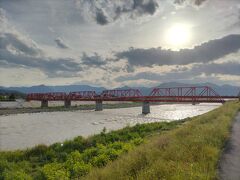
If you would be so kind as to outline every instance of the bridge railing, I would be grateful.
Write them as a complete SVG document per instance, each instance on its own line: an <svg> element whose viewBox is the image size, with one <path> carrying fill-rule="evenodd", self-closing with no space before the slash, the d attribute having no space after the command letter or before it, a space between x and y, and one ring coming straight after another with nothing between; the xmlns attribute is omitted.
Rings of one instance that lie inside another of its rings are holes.
<svg viewBox="0 0 240 180"><path fill-rule="evenodd" d="M71 92L69 93L67 98L73 100L89 99L92 99L96 97L97 95L98 94L94 91L79 91L77 92Z"/></svg>
<svg viewBox="0 0 240 180"><path fill-rule="evenodd" d="M43 98L44 93L29 93L28 95L27 93L26 99L27 101L34 100L42 100Z"/></svg>
<svg viewBox="0 0 240 180"><path fill-rule="evenodd" d="M162 88L154 88L151 92L149 96L149 97L164 98L167 100L172 100L179 101L188 100L186 101L192 100L193 102L196 101L215 101L224 102L224 101L219 94L216 93L211 87L205 86L199 86L197 87L180 87Z"/></svg>
<svg viewBox="0 0 240 180"><path fill-rule="evenodd" d="M27 95L27 100L37 100L42 101L40 100L58 101L71 100L101 101L108 101L106 100L113 101L134 101L169 102L224 102L223 98L215 91L211 87L205 86L200 86L196 87L181 87L161 88L155 87L148 96L143 96L139 89L125 89L105 90L100 94L98 94L94 91L82 91L66 93L62 92L42 93L32 93Z"/></svg>
<svg viewBox="0 0 240 180"><path fill-rule="evenodd" d="M140 91L141 90L135 89L130 89L120 90L116 89L118 90L104 90L101 94L100 96L106 98L123 98L138 97L142 97L142 95Z"/></svg>
<svg viewBox="0 0 240 180"><path fill-rule="evenodd" d="M67 94L63 92L54 92L52 93L47 93L44 98L45 99L56 101L63 100L66 98Z"/></svg>
<svg viewBox="0 0 240 180"><path fill-rule="evenodd" d="M67 94L64 92L52 92L50 93L34 93L28 94L26 99L29 100L46 100L57 101L64 100L66 98Z"/></svg>

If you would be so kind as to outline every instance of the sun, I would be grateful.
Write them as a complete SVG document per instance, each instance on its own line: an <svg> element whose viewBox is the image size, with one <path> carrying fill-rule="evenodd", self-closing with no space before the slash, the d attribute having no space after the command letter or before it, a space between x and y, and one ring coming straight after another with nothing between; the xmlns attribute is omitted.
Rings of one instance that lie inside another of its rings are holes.
<svg viewBox="0 0 240 180"><path fill-rule="evenodd" d="M167 44L174 47L179 48L184 45L188 44L191 39L191 26L187 24L181 23L176 23L178 24L174 24L166 31L165 36L165 40Z"/></svg>

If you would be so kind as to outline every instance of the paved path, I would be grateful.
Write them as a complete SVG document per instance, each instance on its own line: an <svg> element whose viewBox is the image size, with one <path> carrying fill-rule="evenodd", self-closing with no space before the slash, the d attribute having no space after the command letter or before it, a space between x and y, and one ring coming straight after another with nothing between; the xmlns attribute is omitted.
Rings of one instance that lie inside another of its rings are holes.
<svg viewBox="0 0 240 180"><path fill-rule="evenodd" d="M236 120L233 125L231 138L227 145L226 149L220 162L220 179L225 180L240 180L240 111L236 117Z"/></svg>

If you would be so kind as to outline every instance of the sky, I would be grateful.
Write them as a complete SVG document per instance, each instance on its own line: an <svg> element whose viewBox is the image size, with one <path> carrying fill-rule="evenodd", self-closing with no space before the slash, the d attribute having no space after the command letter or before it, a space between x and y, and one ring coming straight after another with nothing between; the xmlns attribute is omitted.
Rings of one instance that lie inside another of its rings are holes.
<svg viewBox="0 0 240 180"><path fill-rule="evenodd" d="M140 86L151 87L166 82L201 83L208 82L219 84L228 84L240 86L240 0L234 0L40 0L0 0L0 86L30 86L42 84L49 85L59 85L84 84L111 88L123 86L129 86L136 87Z"/></svg>

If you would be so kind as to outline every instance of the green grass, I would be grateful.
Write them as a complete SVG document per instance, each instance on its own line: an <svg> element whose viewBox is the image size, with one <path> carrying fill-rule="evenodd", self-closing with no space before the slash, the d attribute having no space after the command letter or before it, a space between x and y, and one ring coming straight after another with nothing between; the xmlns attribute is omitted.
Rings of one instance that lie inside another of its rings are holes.
<svg viewBox="0 0 240 180"><path fill-rule="evenodd" d="M218 161L226 141L229 137L230 133L230 128L235 115L240 108L240 102L228 102L221 107L203 115L192 118L192 120L187 122L179 128L167 132L153 137L148 138L147 142L143 144L121 157L115 161L108 163L106 167L102 168L94 168L85 179L97 179L101 180L120 179L134 179L145 180L160 179L173 180L178 179L182 180L191 179L201 180L213 179L217 179L218 177L217 171Z"/></svg>
<svg viewBox="0 0 240 180"><path fill-rule="evenodd" d="M145 138L157 133L161 133L175 128L182 124L184 120L182 121L169 122L164 122L136 125L133 127L127 127L120 130L114 131L107 133L105 129L100 134L89 137L90 138L77 137L72 140L65 141L63 144L59 143L56 143L50 146L43 145L39 145L33 148L21 151L14 151L0 152L0 179L77 179L84 176L90 172L92 168L99 167L97 168L103 167L110 162L113 161L123 154L125 154L139 145L143 143Z"/></svg>

